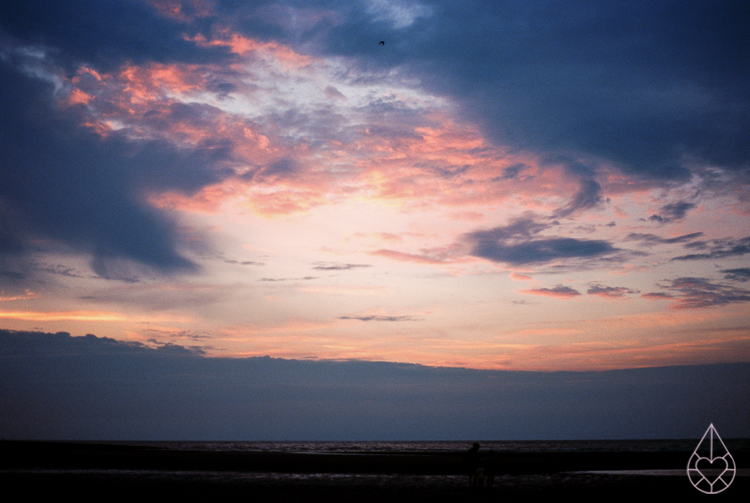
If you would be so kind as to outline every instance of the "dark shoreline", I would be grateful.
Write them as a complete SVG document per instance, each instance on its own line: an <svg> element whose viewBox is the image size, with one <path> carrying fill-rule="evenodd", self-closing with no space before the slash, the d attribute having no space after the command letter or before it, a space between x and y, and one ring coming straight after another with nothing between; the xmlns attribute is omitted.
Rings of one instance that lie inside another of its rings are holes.
<svg viewBox="0 0 750 503"><path fill-rule="evenodd" d="M502 452L497 454L498 477L494 488L469 488L460 452L344 453L301 453L180 450L108 443L0 441L0 483L21 490L26 494L50 490L91 500L115 493L129 497L148 498L176 497L191 501L234 501L238 500L269 501L386 501L390 503L426 498L431 501L459 501L468 498L480 501L525 501L569 495L588 500L611 496L626 497L661 496L687 501L704 496L691 487L686 477L655 477L632 475L581 473L591 471L648 470L684 470L690 453L680 452ZM747 497L746 479L737 479L721 498ZM737 452L734 459L748 459L747 452Z"/></svg>
<svg viewBox="0 0 750 503"><path fill-rule="evenodd" d="M353 474L363 473L384 474L459 475L464 473L462 452L407 452L315 453L176 450L143 446L121 445L113 443L44 442L24 441L1 441L0 446L0 470L10 468L155 470L206 471L240 471L294 473L330 473ZM649 470L682 468L689 456L681 452L521 452L505 451L497 455L498 473L519 474L535 474L599 470Z"/></svg>

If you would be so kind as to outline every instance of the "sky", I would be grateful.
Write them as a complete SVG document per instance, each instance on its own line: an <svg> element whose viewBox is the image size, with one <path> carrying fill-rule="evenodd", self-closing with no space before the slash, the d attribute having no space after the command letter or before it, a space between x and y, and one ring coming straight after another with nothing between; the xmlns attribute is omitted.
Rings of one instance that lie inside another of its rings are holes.
<svg viewBox="0 0 750 503"><path fill-rule="evenodd" d="M564 2L413 0L296 1L183 0L5 0L0 7L0 326L16 334L69 332L74 338L87 335L155 351L179 348L206 359L270 357L306 361L384 362L491 371L590 371L750 362L750 54L750 3L744 1Z"/></svg>

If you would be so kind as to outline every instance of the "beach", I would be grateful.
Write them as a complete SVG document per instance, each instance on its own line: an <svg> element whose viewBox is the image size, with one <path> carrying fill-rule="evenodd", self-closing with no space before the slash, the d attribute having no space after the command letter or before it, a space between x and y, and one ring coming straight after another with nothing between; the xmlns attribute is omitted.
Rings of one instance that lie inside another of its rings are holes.
<svg viewBox="0 0 750 503"><path fill-rule="evenodd" d="M47 442L0 442L0 481L7 490L18 489L26 496L71 495L83 500L99 499L109 495L132 498L178 498L189 501L381 501L396 502L423 499L430 501L530 501L570 495L585 501L612 496L623 497L662 496L681 501L692 501L705 496L694 489L684 474L685 452L646 452L589 451L585 452L502 452L497 455L497 476L492 487L470 487L461 452L380 452L346 453L168 449L160 447L99 443ZM747 496L746 478L739 477L721 497L723 501Z"/></svg>

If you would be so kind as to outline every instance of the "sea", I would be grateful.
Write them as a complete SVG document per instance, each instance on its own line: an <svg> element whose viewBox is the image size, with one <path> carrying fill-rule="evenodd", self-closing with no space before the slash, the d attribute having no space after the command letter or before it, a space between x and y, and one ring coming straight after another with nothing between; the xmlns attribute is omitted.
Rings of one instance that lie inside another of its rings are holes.
<svg viewBox="0 0 750 503"><path fill-rule="evenodd" d="M672 452L684 452L690 454L694 451L698 443L697 439L679 439L677 440L523 440L519 441L489 440L413 441L211 441L136 441L106 442L109 444L179 450L189 450L300 453L334 454L373 453L406 453L413 452L436 453L464 452L475 442L479 442L483 453L492 450L499 452ZM750 439L729 439L724 441L729 451L750 451Z"/></svg>
<svg viewBox="0 0 750 503"><path fill-rule="evenodd" d="M357 488L390 487L417 488L422 487L451 489L467 486L467 476L453 475L298 473L253 472L241 471L190 471L85 469L46 469L26 470L14 471L28 475L53 476L78 476L135 481L156 480L203 482L210 484L251 484L268 487L285 486L290 484ZM136 441L122 441L105 444L180 451L296 453L301 454L334 454L464 453L475 441ZM498 457L504 452L550 453L555 452L647 452L685 453L685 465L699 442L695 440L639 440L515 441L477 440L483 453L493 449ZM681 478L680 484L687 484L686 465L667 470L635 470L574 472L547 474L501 475L496 476L495 487L508 489L577 487L617 483L644 478ZM723 441L730 452L744 453L737 462L735 477L745 479L743 486L749 486L750 468L741 464L750 452L750 439L729 439ZM0 472L9 475L15 470L6 470Z"/></svg>

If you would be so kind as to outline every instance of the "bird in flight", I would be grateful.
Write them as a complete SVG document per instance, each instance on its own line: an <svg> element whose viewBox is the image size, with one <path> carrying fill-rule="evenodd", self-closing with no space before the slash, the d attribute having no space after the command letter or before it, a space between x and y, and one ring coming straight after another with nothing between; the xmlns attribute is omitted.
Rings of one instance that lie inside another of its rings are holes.
<svg viewBox="0 0 750 503"><path fill-rule="evenodd" d="M379 45L384 46L385 42L383 41L381 41L380 40Z"/></svg>

